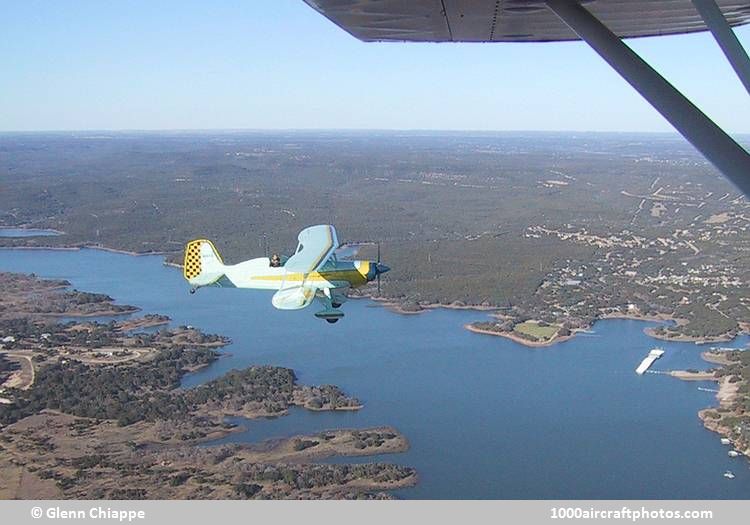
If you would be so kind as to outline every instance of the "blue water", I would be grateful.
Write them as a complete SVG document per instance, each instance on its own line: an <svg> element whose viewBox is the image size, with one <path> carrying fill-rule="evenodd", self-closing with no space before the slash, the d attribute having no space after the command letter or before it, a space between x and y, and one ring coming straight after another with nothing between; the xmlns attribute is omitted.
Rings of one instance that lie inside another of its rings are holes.
<svg viewBox="0 0 750 525"><path fill-rule="evenodd" d="M60 232L53 230L25 228L0 228L0 237L14 237L18 238L23 237L48 236L56 236L61 234Z"/></svg>
<svg viewBox="0 0 750 525"><path fill-rule="evenodd" d="M345 304L346 318L333 326L313 318L311 311L281 312L270 306L270 293L206 288L191 296L178 270L164 266L159 256L134 257L94 250L68 251L0 250L0 270L33 272L41 276L68 279L78 289L107 293L120 302L141 306L144 312L169 314L175 324L189 324L233 338L216 364L184 378L186 388L252 364L272 364L293 367L302 383L334 383L365 402L360 412L320 413L292 409L287 417L249 421L234 419L248 428L221 441L254 441L338 427L394 426L411 440L409 452L374 458L415 466L420 473L419 485L396 493L402 498L746 498L750 496L750 468L745 460L728 458L718 436L704 429L696 414L699 409L715 404L714 393L698 391L697 387L716 388L712 382L684 382L662 374L635 375L634 368L656 343L667 351L652 369L707 368L699 353L707 348L692 344L656 342L641 331L654 323L620 320L597 322L594 335L583 335L549 348L530 349L502 338L472 334L461 326L484 315L478 312L438 310L415 316L399 316L360 299ZM337 462L373 461L369 458L333 458ZM745 347L750 339L741 336L730 346ZM737 478L727 481L721 474L730 468Z"/></svg>

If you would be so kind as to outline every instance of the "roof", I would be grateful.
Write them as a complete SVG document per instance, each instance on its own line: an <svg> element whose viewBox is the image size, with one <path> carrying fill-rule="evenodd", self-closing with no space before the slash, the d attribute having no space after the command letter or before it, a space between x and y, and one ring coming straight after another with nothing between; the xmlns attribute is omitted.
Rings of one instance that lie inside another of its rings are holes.
<svg viewBox="0 0 750 525"><path fill-rule="evenodd" d="M303 0L308 4L343 29L362 41L457 42L532 42L578 40L578 36L571 30L540 0ZM708 30L691 0L581 0L582 4L614 33L622 38L688 33ZM735 26L750 22L750 0L716 0L729 24Z"/></svg>

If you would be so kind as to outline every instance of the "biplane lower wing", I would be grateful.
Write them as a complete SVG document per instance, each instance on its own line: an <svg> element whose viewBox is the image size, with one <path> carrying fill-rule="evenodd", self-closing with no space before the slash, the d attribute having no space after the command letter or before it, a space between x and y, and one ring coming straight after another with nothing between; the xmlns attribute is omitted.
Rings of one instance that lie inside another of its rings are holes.
<svg viewBox="0 0 750 525"><path fill-rule="evenodd" d="M280 289L272 296L272 305L276 308L282 310L295 310L304 308L310 305L315 298L317 289L313 287L301 285L302 286L294 286Z"/></svg>
<svg viewBox="0 0 750 525"><path fill-rule="evenodd" d="M338 242L335 229L332 225L317 225L302 230L298 237L298 246L293 256L288 259L284 266L285 272L281 288L274 295L272 299L273 306L282 310L294 310L304 308L313 302L318 291L318 287L308 281L310 274L321 268L331 257L338 247Z"/></svg>

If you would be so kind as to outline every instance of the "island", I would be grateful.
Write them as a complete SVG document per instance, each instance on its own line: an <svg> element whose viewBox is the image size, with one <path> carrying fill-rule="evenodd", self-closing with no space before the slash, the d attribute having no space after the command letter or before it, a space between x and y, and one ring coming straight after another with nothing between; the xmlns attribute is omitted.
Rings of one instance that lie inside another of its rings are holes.
<svg viewBox="0 0 750 525"><path fill-rule="evenodd" d="M284 416L292 406L310 410L360 410L363 404L334 385L301 385L290 368L265 365L236 370L194 388L179 388L183 375L209 365L221 357L216 350L230 342L225 337L204 333L192 326L164 327L157 331L139 332L140 327L165 325L169 318L157 315L100 322L86 320L89 316L138 311L133 307L117 305L105 295L71 291L65 281L49 281L34 276L4 273L0 277L7 286L0 317L0 498L170 499L219 498L390 498L389 490L416 484L417 476L413 468L379 462L353 465L315 463L330 456L363 456L403 452L409 448L408 440L394 428L336 429L259 443L211 446L212 441L243 429L227 421L227 416L241 416L250 419ZM47 309L67 318L78 318L64 322L52 319Z"/></svg>

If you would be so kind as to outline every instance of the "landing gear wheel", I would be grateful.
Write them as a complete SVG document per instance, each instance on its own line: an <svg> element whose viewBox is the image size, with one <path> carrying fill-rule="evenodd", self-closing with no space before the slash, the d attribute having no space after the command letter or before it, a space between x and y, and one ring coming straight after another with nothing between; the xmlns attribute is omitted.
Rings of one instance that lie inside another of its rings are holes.
<svg viewBox="0 0 750 525"><path fill-rule="evenodd" d="M336 318L332 318L334 319L326 319L327 322L332 324L337 322L340 319Z"/></svg>
<svg viewBox="0 0 750 525"><path fill-rule="evenodd" d="M340 303L332 302L331 305L334 308L339 308L343 305Z"/></svg>
<svg viewBox="0 0 750 525"><path fill-rule="evenodd" d="M195 288L191 288L189 291L190 294L195 294L196 290Z"/></svg>

